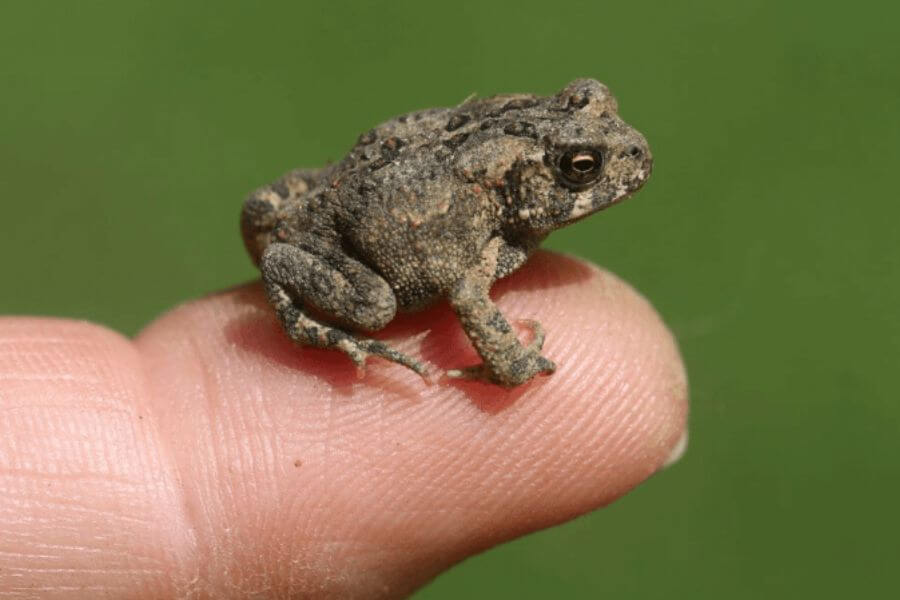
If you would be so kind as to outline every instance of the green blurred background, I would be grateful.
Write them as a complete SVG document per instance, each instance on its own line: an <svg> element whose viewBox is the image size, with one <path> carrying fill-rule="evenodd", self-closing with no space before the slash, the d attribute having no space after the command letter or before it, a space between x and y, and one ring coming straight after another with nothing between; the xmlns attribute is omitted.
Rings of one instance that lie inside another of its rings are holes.
<svg viewBox="0 0 900 600"><path fill-rule="evenodd" d="M159 1L3 2L0 23L0 312L86 317L130 334L178 301L256 277L238 238L237 217L245 192L293 167L339 158L360 132L395 114L423 107L456 104L471 93L554 92L576 76L597 77L618 95L623 116L648 136L656 158L654 177L642 193L624 205L550 236L549 247L590 258L621 274L652 300L679 338L692 382L691 448L683 461L607 509L472 558L417 594L421 600L458 597L817 598L875 597L896 590L900 545L900 364L898 203L895 174L900 156L900 8L885 2L453 2L185 2Z"/></svg>

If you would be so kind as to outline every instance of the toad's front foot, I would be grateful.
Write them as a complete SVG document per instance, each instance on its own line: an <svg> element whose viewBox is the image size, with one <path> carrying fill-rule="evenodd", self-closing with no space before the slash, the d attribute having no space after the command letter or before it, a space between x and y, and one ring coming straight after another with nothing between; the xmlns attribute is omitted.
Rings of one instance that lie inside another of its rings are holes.
<svg viewBox="0 0 900 600"><path fill-rule="evenodd" d="M557 365L548 359L537 354L522 357L510 363L509 368L501 370L493 370L483 363L481 364L447 371L446 375L452 378L484 381L506 387L514 387L528 381L537 375L549 375L555 371Z"/></svg>
<svg viewBox="0 0 900 600"><path fill-rule="evenodd" d="M548 375L554 372L556 368L556 364L539 354L544 342L543 327L536 321L529 320L522 323L532 328L533 340L527 347L516 346L510 354L512 356L496 355L492 356L491 364L484 363L447 371L446 376L453 378L485 381L507 387L513 387L528 381L537 375Z"/></svg>

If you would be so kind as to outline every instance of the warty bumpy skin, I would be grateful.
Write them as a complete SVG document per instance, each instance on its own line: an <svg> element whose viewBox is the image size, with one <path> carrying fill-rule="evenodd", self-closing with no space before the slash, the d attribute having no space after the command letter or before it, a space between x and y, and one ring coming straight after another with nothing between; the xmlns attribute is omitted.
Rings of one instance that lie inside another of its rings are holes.
<svg viewBox="0 0 900 600"><path fill-rule="evenodd" d="M299 344L341 350L361 367L369 355L376 355L425 374L424 363L358 333L381 329L400 311L418 310L443 297L448 300L484 363L447 372L449 376L475 378L510 387L555 370L555 364L540 354L545 334L539 324L532 320L533 341L525 346L488 296L492 282L517 270L550 232L623 200L639 189L651 174L652 158L645 138L617 115L617 103L606 86L592 79L578 79L550 97L516 94L469 100L455 107L422 110L394 118L363 134L343 160L319 169L298 169L255 191L244 203L240 225L247 250L261 271L266 294L286 333Z"/></svg>

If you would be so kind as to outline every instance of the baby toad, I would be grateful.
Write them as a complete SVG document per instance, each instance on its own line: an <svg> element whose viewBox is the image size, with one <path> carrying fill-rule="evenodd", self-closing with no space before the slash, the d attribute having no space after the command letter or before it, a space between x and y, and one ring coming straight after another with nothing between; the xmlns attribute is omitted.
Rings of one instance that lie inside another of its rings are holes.
<svg viewBox="0 0 900 600"><path fill-rule="evenodd" d="M515 94L468 100L456 107L429 109L402 115L364 133L342 161L317 169L296 169L250 195L242 210L241 227L246 248L262 274L266 295L287 335L300 344L343 351L361 368L368 355L375 355L425 374L425 364L378 341L353 333L380 330L400 311L418 310L440 298L447 298L484 363L447 372L449 376L481 379L510 388L555 370L555 364L540 354L545 334L537 322L529 321L534 339L524 346L489 296L492 283L518 269L549 233L620 201L640 189L651 173L652 158L645 138L617 116L617 103L606 86L592 79L578 79L550 97Z"/></svg>

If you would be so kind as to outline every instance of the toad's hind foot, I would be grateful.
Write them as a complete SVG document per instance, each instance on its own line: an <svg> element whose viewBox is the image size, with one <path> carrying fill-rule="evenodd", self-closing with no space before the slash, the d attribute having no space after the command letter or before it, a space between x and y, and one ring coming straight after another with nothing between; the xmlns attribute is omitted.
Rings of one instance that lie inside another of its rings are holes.
<svg viewBox="0 0 900 600"><path fill-rule="evenodd" d="M404 366L412 370L424 378L428 378L428 371L425 365L421 362L392 348L386 344L377 340L356 337L346 334L348 338L352 339L357 348L362 350L362 361L358 361L354 356L349 353L350 357L359 367L363 366L366 355L373 355Z"/></svg>
<svg viewBox="0 0 900 600"><path fill-rule="evenodd" d="M389 361L405 366L424 378L428 378L428 370L422 362L396 350L381 341L356 336L341 329L315 320L297 307L283 290L275 289L275 297L271 299L282 327L292 340L302 345L338 350L347 355L358 367L360 374L364 373L365 361L370 356L377 356Z"/></svg>

